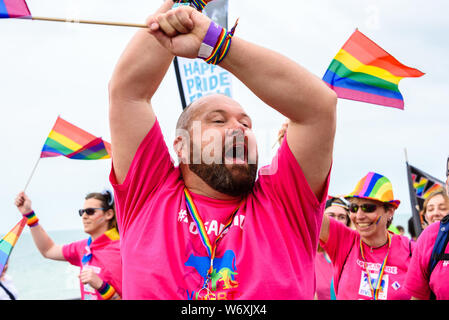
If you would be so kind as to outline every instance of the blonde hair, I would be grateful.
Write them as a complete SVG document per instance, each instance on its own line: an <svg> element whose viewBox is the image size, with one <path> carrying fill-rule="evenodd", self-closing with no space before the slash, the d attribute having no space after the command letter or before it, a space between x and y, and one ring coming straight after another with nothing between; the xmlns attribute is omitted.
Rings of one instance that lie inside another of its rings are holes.
<svg viewBox="0 0 449 320"><path fill-rule="evenodd" d="M427 211L427 206L430 200L431 199L436 196L440 195L443 196L445 202L449 205L449 197L445 191L444 188L438 188L437 190L433 192L426 198L424 202L423 207L422 214L424 218Z"/></svg>

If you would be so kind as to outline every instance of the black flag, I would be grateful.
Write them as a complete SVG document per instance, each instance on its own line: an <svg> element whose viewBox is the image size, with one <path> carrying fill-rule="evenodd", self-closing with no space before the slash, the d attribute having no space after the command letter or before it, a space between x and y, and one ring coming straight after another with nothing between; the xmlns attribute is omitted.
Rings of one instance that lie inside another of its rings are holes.
<svg viewBox="0 0 449 320"><path fill-rule="evenodd" d="M421 220L420 212L421 212L423 208L423 204L425 200L431 193L444 186L444 183L440 180L421 170L413 166L406 162L407 168L407 172L409 189L411 205L412 205L413 221L416 236L419 236L422 231Z"/></svg>

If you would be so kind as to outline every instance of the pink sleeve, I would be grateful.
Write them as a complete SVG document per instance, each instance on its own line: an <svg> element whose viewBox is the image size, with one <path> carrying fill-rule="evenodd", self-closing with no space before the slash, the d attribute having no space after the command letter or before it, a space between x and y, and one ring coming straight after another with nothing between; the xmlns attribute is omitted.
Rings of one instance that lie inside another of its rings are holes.
<svg viewBox="0 0 449 320"><path fill-rule="evenodd" d="M431 291L429 284L429 274L428 269L431 255L437 234L438 233L439 223L434 223L424 230L419 237L414 248L413 253L406 276L405 288L411 296L424 300L429 299Z"/></svg>
<svg viewBox="0 0 449 320"><path fill-rule="evenodd" d="M280 207L281 211L285 213L290 225L295 226L298 233L303 239L307 243L311 245L308 249L316 251L319 233L321 226L323 212L329 184L329 173L324 186L321 199L317 199L314 193L311 189L298 162L288 146L287 139L284 139L277 153L269 166L264 167L260 169L258 183L255 187L255 193L260 188L261 193L268 195L271 201L275 206Z"/></svg>
<svg viewBox="0 0 449 320"><path fill-rule="evenodd" d="M114 241L106 248L100 251L96 251L96 263L102 266L103 273L101 279L109 283L118 292L121 297L122 293L122 266L120 252L120 241Z"/></svg>
<svg viewBox="0 0 449 320"><path fill-rule="evenodd" d="M330 217L329 220L329 233L328 240L325 244L322 240L320 243L323 248L328 254L333 264L334 268L334 283L338 284L340 275L343 268L346 262L346 260L352 249L356 244L359 238L357 231L351 229L342 223Z"/></svg>
<svg viewBox="0 0 449 320"><path fill-rule="evenodd" d="M65 259L66 260L71 264L76 266L80 266L82 265L81 261L83 253L84 248L87 244L87 240L85 239L80 241L79 241L68 244L63 246L62 249L63 255Z"/></svg>
<svg viewBox="0 0 449 320"><path fill-rule="evenodd" d="M115 176L113 164L110 175L110 181L114 188L117 211L117 219L120 232L125 232L145 203L151 195L164 180L170 171L174 169L174 165L163 137L158 121L157 120L141 143L136 153L128 171L126 178L122 184L118 184Z"/></svg>

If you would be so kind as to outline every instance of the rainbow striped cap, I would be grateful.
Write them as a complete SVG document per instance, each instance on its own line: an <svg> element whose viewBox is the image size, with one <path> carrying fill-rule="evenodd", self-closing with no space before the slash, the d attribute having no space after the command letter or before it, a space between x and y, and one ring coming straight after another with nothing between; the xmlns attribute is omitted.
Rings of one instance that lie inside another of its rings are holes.
<svg viewBox="0 0 449 320"><path fill-rule="evenodd" d="M382 175L374 172L370 172L360 180L353 191L353 192L346 196L347 199L352 197L369 199L391 204L397 209L401 201L394 199L393 190L392 185L389 179Z"/></svg>

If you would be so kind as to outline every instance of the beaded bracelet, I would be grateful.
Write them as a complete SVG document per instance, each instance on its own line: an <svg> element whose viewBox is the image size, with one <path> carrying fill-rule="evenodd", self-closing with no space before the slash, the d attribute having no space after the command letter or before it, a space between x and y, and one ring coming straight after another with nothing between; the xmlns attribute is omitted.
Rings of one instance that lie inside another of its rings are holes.
<svg viewBox="0 0 449 320"><path fill-rule="evenodd" d="M98 290L98 291L104 300L108 300L112 298L116 292L114 288L106 282L104 280L102 285Z"/></svg>
<svg viewBox="0 0 449 320"><path fill-rule="evenodd" d="M30 227L34 227L38 225L39 224L38 222L39 220L35 214L34 211L29 212L31 213L23 214L23 216L27 218L27 225Z"/></svg>
<svg viewBox="0 0 449 320"><path fill-rule="evenodd" d="M238 18L236 22L230 32L228 32L218 24L212 21L200 47L198 57L202 59L207 63L216 65L220 63L226 56L229 51L233 35L238 24Z"/></svg>

